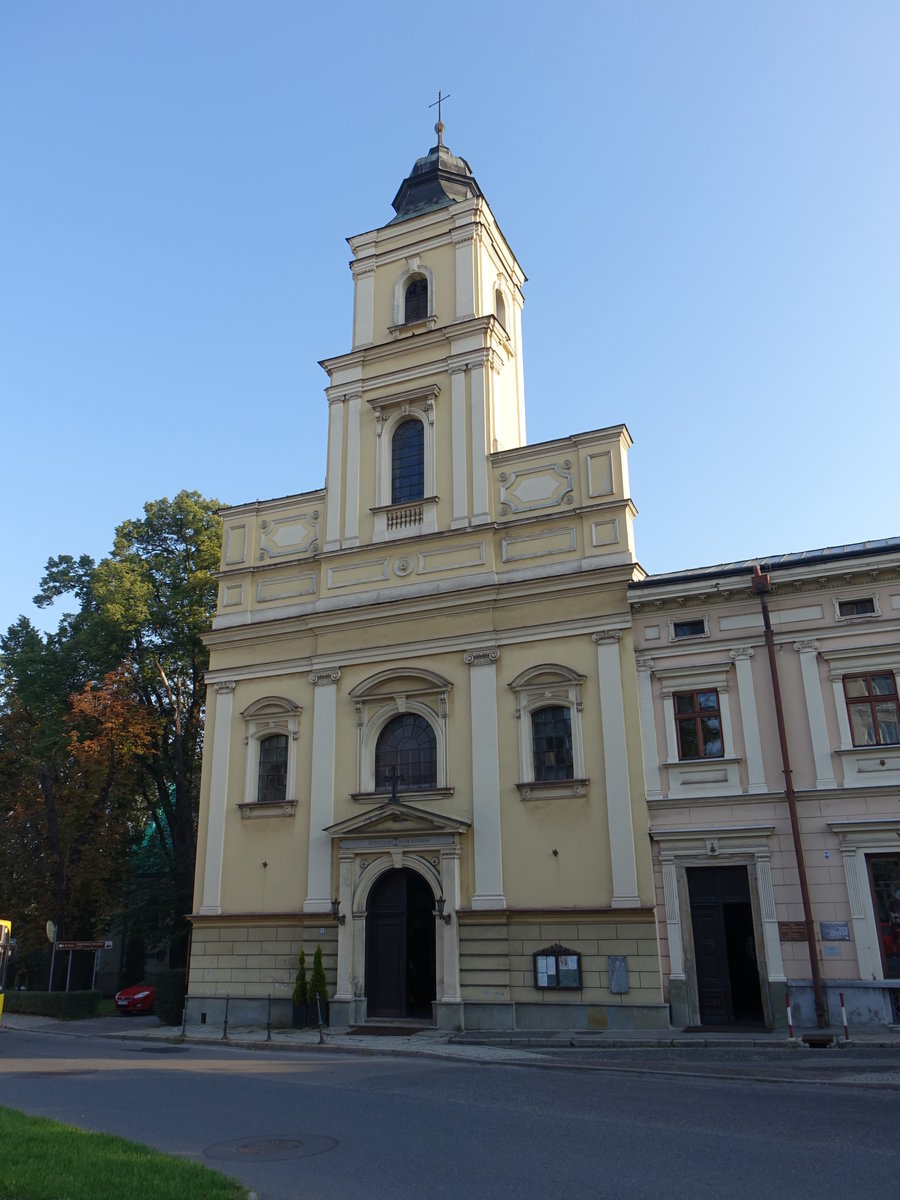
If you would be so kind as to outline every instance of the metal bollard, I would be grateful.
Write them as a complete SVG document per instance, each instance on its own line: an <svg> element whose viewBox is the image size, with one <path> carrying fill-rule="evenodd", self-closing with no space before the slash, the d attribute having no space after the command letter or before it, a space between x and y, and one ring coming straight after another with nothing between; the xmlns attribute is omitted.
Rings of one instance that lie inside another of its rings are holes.
<svg viewBox="0 0 900 1200"><path fill-rule="evenodd" d="M224 1020L223 1027L222 1039L227 1041L228 1017L230 995L226 993L226 999Z"/></svg>
<svg viewBox="0 0 900 1200"><path fill-rule="evenodd" d="M794 1031L792 1013L789 993L785 992L785 997L787 1017L788 1031L789 1039L794 1040Z"/></svg>
<svg viewBox="0 0 900 1200"><path fill-rule="evenodd" d="M850 1039L844 993L839 993L843 1029L845 1042L849 1042Z"/></svg>
<svg viewBox="0 0 900 1200"><path fill-rule="evenodd" d="M267 1031L266 1040L267 1042L271 1041L271 996L270 993L267 997Z"/></svg>

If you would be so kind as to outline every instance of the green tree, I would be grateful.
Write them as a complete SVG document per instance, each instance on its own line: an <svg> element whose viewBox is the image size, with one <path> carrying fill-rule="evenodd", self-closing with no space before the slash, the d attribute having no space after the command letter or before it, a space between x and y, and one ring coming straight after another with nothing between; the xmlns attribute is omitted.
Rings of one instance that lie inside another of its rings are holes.
<svg viewBox="0 0 900 1200"><path fill-rule="evenodd" d="M142 716L143 743L123 758L107 757L108 782L93 763L93 774L79 776L82 791L93 789L100 808L115 795L134 845L139 843L149 822L154 829L172 893L171 958L175 965L186 961L187 929L183 916L191 907L205 697L204 674L209 658L202 640L215 608L221 529L217 502L184 490L174 498L148 502L142 518L126 521L117 529L111 554L96 564L88 556L51 558L34 602L43 607L64 596L74 598L78 607L61 618L57 631L44 637L22 617L0 641L0 803L21 825L13 841L23 850L54 842L54 821L59 822L61 790L75 787L79 741L72 742L75 721L89 719L73 699L118 672L116 688ZM100 815L84 824L80 859L100 870L99 854L93 854L94 843L102 840ZM71 895L72 879L56 870L51 891ZM27 907L36 892L36 879L20 900ZM87 739L99 755L102 739ZM16 746L28 751L17 759Z"/></svg>

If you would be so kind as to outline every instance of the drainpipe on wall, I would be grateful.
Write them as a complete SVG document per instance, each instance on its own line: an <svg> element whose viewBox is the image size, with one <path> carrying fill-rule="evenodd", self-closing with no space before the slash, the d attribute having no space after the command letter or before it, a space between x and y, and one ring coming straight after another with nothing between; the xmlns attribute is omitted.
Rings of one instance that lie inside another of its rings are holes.
<svg viewBox="0 0 900 1200"><path fill-rule="evenodd" d="M751 585L752 591L759 596L763 619L781 753L785 792L790 818L794 851L798 872L808 948L810 958L816 1020L819 1028L827 1027L827 1007L818 958L818 951L794 789L792 779L789 751L769 609L766 597L771 590L770 574L761 572L759 565L754 565Z"/></svg>

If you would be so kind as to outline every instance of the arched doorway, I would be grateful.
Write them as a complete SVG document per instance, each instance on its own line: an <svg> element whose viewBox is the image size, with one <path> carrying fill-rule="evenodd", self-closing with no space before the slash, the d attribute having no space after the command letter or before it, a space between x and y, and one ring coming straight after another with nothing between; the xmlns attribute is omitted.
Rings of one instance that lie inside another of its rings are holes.
<svg viewBox="0 0 900 1200"><path fill-rule="evenodd" d="M390 870L376 882L369 895L366 908L366 983L367 1013L369 1017L397 1017L432 1018L432 1001L436 1000L434 895L427 881L414 871L407 869Z"/></svg>

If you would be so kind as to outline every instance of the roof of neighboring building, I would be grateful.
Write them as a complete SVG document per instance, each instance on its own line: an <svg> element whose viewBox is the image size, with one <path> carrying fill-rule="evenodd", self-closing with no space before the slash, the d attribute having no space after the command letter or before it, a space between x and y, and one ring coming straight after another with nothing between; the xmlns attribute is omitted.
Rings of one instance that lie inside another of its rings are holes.
<svg viewBox="0 0 900 1200"><path fill-rule="evenodd" d="M900 552L900 536L804 551L754 558L678 571L648 575L645 579L632 583L631 588L645 588L668 585L673 583L698 581L751 573L754 566L759 565L764 571L773 572L804 566L814 566L844 559L867 557Z"/></svg>

